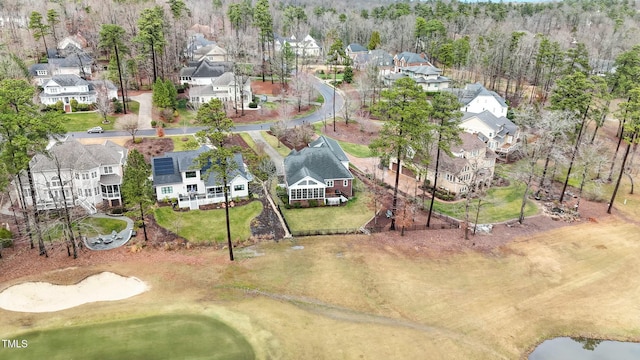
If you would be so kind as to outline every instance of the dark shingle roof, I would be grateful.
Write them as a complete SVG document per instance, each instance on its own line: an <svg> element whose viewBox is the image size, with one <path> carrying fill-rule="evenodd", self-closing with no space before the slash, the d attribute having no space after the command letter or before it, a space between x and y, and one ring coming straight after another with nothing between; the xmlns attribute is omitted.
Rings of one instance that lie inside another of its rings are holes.
<svg viewBox="0 0 640 360"><path fill-rule="evenodd" d="M202 78L214 78L219 77L223 74L232 70L234 64L230 62L212 62L205 59L200 62L194 67L188 67L181 69L180 76L189 76L193 78L201 77Z"/></svg>
<svg viewBox="0 0 640 360"><path fill-rule="evenodd" d="M350 172L341 162L330 148L325 146L319 147L307 147L298 152L294 150L284 159L285 175L287 184L293 184L308 176L320 182L325 183L325 180L340 179L353 179L353 175Z"/></svg>
<svg viewBox="0 0 640 360"><path fill-rule="evenodd" d="M51 80L57 83L58 85L63 86L74 86L85 85L90 86L91 84L87 81L76 75L70 74L64 74L60 75L56 75L51 78Z"/></svg>
<svg viewBox="0 0 640 360"><path fill-rule="evenodd" d="M309 144L309 147L325 147L329 148L340 161L349 161L349 160L345 153L337 141L323 135Z"/></svg>
<svg viewBox="0 0 640 360"><path fill-rule="evenodd" d="M404 57L404 60L408 63L429 63L429 62L428 58L424 58L419 54L412 52L403 52L396 55L398 60L402 60Z"/></svg>
<svg viewBox="0 0 640 360"><path fill-rule="evenodd" d="M368 50L368 49L361 45L357 43L351 43L353 44L349 44L347 48L350 52L367 52Z"/></svg>
<svg viewBox="0 0 640 360"><path fill-rule="evenodd" d="M181 172L197 170L196 158L203 153L211 150L208 146L203 146L196 150L173 152L168 152L159 157L155 157L151 158L153 183L155 186L167 184L174 184L182 182ZM241 154L234 154L234 160L237 165L233 172L228 176L228 182L239 175L250 181L251 177L245 170L243 159ZM159 175L157 169L155 159L167 158L172 159L173 165L173 173ZM216 186L220 186L221 180L213 172L209 175L204 182L207 187ZM204 175L210 166L206 166L199 169Z"/></svg>

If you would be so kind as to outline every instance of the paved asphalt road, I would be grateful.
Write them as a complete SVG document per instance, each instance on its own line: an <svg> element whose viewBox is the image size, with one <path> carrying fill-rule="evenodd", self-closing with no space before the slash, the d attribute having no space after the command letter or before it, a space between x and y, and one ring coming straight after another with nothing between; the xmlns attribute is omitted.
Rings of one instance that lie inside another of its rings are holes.
<svg viewBox="0 0 640 360"><path fill-rule="evenodd" d="M304 123L313 123L321 121L325 118L332 118L333 114L334 89L317 78L313 78L313 86L324 97L324 103L318 110L311 114L290 121L289 124L296 125L300 125ZM78 132L70 133L76 138L83 138L100 137L105 138L114 137L131 136L128 132L117 130L112 130L99 134L88 134L85 132ZM233 132L240 132L253 131L267 129L271 126L271 123L264 123L260 124L253 124L239 125L234 128ZM339 114L345 101L338 90L335 94L335 105L336 113ZM184 128L165 128L165 136L185 134ZM135 136L156 136L155 129L139 129ZM191 134L203 129L202 127L192 127L187 129L186 134Z"/></svg>

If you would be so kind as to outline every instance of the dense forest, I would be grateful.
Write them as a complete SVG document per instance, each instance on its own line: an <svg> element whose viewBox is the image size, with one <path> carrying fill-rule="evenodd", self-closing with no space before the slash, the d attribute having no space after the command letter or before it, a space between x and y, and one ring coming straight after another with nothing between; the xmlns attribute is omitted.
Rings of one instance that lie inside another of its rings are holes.
<svg viewBox="0 0 640 360"><path fill-rule="evenodd" d="M326 50L339 38L343 44L358 43L370 48L382 49L392 54L404 51L423 53L447 75L460 82L478 81L495 90L516 105L524 99L547 99L552 85L561 74L565 59L570 58L598 74L609 71L616 56L635 45L640 17L636 3L628 0L587 0L528 3L486 2L471 3L452 1L397 2L369 1L356 4L346 1L278 1L184 0L152 1L146 0L76 1L68 0L34 1L8 0L0 4L2 42L4 51L23 59L33 61L41 56L44 42L51 44L70 34L82 33L96 54L100 49L110 54L109 48L100 47L100 31L103 24L117 24L125 31L119 39L126 48L121 61L130 76L144 74L150 79L155 67L149 59L148 36L157 37L158 69L162 77L174 77L184 60L183 51L190 35L189 29L198 24L210 27L212 38L228 51L233 61L260 64L266 50L265 46L274 35L303 37L309 33ZM150 17L147 22L157 21L159 26L150 32L141 31L140 20L145 9L162 7L158 18ZM40 21L46 32L33 27L33 12L40 14Z"/></svg>

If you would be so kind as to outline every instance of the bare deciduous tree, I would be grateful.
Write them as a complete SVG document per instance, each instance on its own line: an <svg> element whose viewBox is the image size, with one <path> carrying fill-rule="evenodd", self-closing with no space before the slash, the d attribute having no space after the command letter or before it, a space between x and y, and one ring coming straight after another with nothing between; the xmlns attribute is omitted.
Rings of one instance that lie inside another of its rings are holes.
<svg viewBox="0 0 640 360"><path fill-rule="evenodd" d="M136 138L136 133L138 132L139 128L138 120L137 115L133 114L128 114L119 119L116 125L118 129L123 130L130 134L132 136L132 140L135 144Z"/></svg>

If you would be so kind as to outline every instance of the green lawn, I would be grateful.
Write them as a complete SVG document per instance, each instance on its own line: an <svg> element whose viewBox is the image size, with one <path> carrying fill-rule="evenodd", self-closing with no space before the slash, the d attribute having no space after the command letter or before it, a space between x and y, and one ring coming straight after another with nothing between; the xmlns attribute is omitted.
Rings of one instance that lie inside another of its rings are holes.
<svg viewBox="0 0 640 360"><path fill-rule="evenodd" d="M102 234L109 234L113 231L119 232L125 229L127 224L124 220L118 219L118 217L112 218L84 218L79 224L75 223L75 230L76 232L79 226L82 235L90 237L96 236ZM48 240L49 236L53 240L59 240L62 236L62 222L58 222L57 225L44 232L44 238Z"/></svg>
<svg viewBox="0 0 640 360"><path fill-rule="evenodd" d="M115 127L115 123L118 117L111 115L106 116L110 122L109 124L103 124L101 115L97 112L82 112L78 113L68 113L63 115L63 126L67 132L85 131L93 127L100 126L105 130L113 130ZM128 110L138 115L140 103L134 101L128 102Z"/></svg>
<svg viewBox="0 0 640 360"><path fill-rule="evenodd" d="M112 116L108 116L110 123L108 124L102 124L102 119L101 115L97 112L82 112L80 113L68 113L63 116L63 125L66 131L69 132L85 131L93 127L100 126L105 130L113 130L116 117Z"/></svg>
<svg viewBox="0 0 640 360"><path fill-rule="evenodd" d="M14 338L28 341L28 350L0 348L0 359L69 359L74 358L93 359L253 359L255 355L251 345L239 332L222 322L210 317L193 315L178 314L156 316L79 326L75 326L24 333Z"/></svg>
<svg viewBox="0 0 640 360"><path fill-rule="evenodd" d="M479 218L478 223L493 223L507 221L513 219L517 219L519 216L524 186L513 182L511 186L505 187L495 187L490 189L484 198L481 203ZM460 219L463 219L465 215L465 200L452 203L444 203L437 200L434 204L434 210L441 213ZM528 201L525 210L525 216L535 215L538 211L537 207L532 201ZM477 208L477 200L473 200L470 209L470 217L471 221L475 220L475 216ZM425 200L425 207L428 208L430 200Z"/></svg>
<svg viewBox="0 0 640 360"><path fill-rule="evenodd" d="M127 102L127 108L128 112L131 112L137 114L139 113L139 109L140 105L139 102L135 101L129 101L131 102Z"/></svg>
<svg viewBox="0 0 640 360"><path fill-rule="evenodd" d="M320 79L327 80L333 80L334 78L334 74L332 73L327 73L325 74L317 74L317 75ZM342 73L337 73L339 74L335 74L335 79L338 81L342 81L344 77L344 74Z"/></svg>
<svg viewBox="0 0 640 360"><path fill-rule="evenodd" d="M360 158L372 157L369 147L364 145L350 143L337 140L343 150L353 156ZM313 124L314 130L317 135L323 135L322 130L324 125L321 121ZM337 118L336 121L343 121L343 118ZM331 126L328 123L327 126Z"/></svg>
<svg viewBox="0 0 640 360"><path fill-rule="evenodd" d="M261 131L261 134L265 141L278 152L281 156L285 157L288 156L291 151L291 149L290 149L281 143L279 143L276 137L272 135L271 135L266 131Z"/></svg>
<svg viewBox="0 0 640 360"><path fill-rule="evenodd" d="M367 192L359 192L356 197L351 199L344 206L324 206L313 208L293 208L287 209L281 205L281 209L292 232L300 231L321 230L332 230L358 228L366 224L373 216L373 210L369 208L369 203L372 196Z"/></svg>
<svg viewBox="0 0 640 360"><path fill-rule="evenodd" d="M193 135L179 135L177 136L168 136L173 142L174 147L174 151L178 151L193 150L192 146L199 146L196 139ZM186 141L183 139L187 139Z"/></svg>
<svg viewBox="0 0 640 360"><path fill-rule="evenodd" d="M159 225L177 233L180 236L194 243L202 243L223 242L227 240L226 236L225 213L224 209L204 210L194 210L186 212L179 212L173 211L171 207L160 207L155 212L155 218ZM262 212L262 204L258 201L254 201L246 205L234 207L230 209L230 219L231 233L233 241L240 240L246 240L251 236L250 227L250 222Z"/></svg>
<svg viewBox="0 0 640 360"><path fill-rule="evenodd" d="M243 133L239 133L239 134L241 137L253 151L257 153L258 151L256 144L252 137L247 133L245 132L241 132Z"/></svg>

